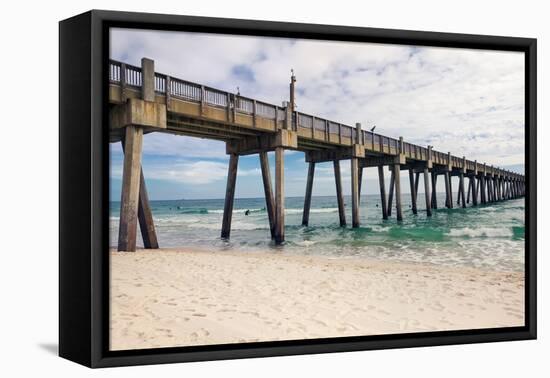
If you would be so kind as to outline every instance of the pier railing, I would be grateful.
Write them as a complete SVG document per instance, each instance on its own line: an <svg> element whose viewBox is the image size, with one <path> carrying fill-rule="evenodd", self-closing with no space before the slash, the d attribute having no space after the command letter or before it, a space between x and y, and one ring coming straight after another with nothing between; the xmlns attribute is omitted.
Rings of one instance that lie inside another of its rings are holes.
<svg viewBox="0 0 550 378"><path fill-rule="evenodd" d="M155 73L155 92L160 95L168 94L172 97L192 102L208 104L210 106L225 108L230 108L238 113L264 118L269 120L282 121L286 120L286 111L283 107L177 78L173 78L161 73ZM293 130L300 132L301 130L315 138L317 132L325 136L328 142L350 145L356 143L363 144L373 151L393 155L404 154L407 158L421 160L428 160L429 150L425 147L406 142L400 143L400 140L368 131L362 130L359 136L362 140L358 141L355 127L294 110L290 124ZM109 70L109 79L111 83L131 88L138 89L142 87L142 75L140 67L116 61L110 59ZM461 157L452 156L448 153L431 150L431 161L436 164L445 165L473 170L476 166L480 169L492 168Z"/></svg>

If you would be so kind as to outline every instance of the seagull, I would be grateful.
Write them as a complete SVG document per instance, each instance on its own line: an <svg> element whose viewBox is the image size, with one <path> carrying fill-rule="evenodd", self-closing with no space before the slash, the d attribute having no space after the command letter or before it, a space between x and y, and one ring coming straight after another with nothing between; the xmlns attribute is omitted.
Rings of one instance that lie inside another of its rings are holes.
<svg viewBox="0 0 550 378"><path fill-rule="evenodd" d="M376 126L375 124L370 130L370 132L373 132L375 130Z"/></svg>

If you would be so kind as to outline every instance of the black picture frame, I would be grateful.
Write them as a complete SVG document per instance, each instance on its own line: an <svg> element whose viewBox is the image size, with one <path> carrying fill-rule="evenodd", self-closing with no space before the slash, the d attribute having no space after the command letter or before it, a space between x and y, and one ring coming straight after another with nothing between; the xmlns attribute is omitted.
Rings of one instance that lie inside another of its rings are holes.
<svg viewBox="0 0 550 378"><path fill-rule="evenodd" d="M59 85L59 171L59 213L59 356L90 367L102 367L288 355L487 342L536 339L536 114L536 77L537 39L321 25L138 13L93 10L60 22ZM108 351L109 310L108 263L108 166L109 162L106 101L108 69L108 31L111 27L227 33L240 35L273 36L316 39L514 51L525 52L525 146L527 191L526 196L525 327L429 332L405 334L204 346L197 346L119 351Z"/></svg>

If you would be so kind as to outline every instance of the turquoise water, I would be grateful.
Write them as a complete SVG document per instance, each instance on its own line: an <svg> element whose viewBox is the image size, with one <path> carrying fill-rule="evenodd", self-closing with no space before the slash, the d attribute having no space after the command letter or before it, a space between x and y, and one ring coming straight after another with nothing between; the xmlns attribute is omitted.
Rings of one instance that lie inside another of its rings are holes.
<svg viewBox="0 0 550 378"><path fill-rule="evenodd" d="M524 199L511 200L465 209L459 208L434 210L433 217L427 218L422 204L423 194L419 194L418 215L414 215L410 207L410 196L403 195L403 222L396 222L394 210L389 220L382 220L379 195L369 195L361 197L361 228L351 229L351 198L345 197L348 226L344 228L339 226L336 197L312 197L309 227L301 226L303 198L291 197L285 199L286 211L286 243L282 246L275 246L270 239L268 219L263 198L235 199L231 236L229 241L220 240L220 234L224 199L151 201L160 247L197 246L224 250L231 249L333 256L343 258L363 257L470 267L511 271L523 271L525 244ZM112 202L110 209L111 246L116 246L118 233L119 202ZM438 204L444 204L444 194L438 193ZM245 210L250 210L249 216L245 215Z"/></svg>

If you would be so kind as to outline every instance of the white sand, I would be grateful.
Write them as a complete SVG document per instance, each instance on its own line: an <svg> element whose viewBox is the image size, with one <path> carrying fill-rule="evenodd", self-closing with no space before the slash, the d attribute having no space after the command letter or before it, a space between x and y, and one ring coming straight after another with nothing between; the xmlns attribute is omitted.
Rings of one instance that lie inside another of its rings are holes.
<svg viewBox="0 0 550 378"><path fill-rule="evenodd" d="M515 272L494 272L475 269L457 268L356 259L334 259L322 257L278 255L270 253L210 252L185 249L163 249L131 253L111 252L111 350L312 338L514 326L524 325L524 274Z"/></svg>

